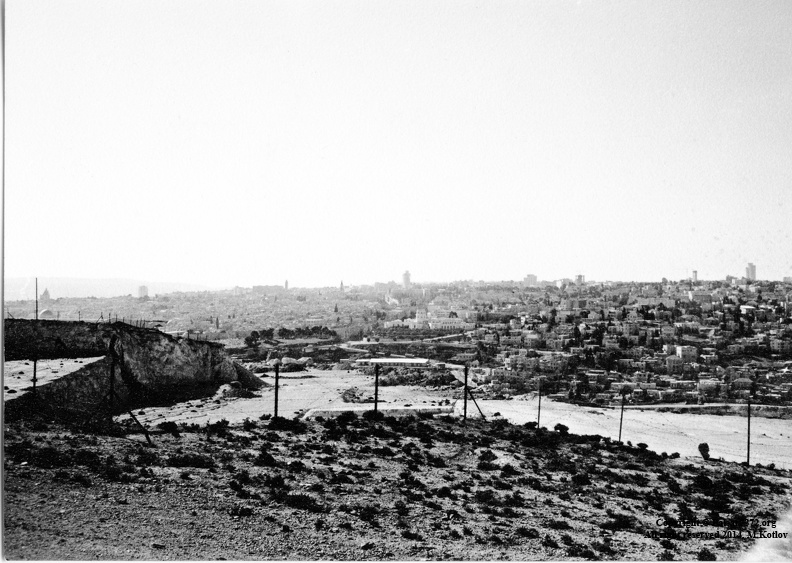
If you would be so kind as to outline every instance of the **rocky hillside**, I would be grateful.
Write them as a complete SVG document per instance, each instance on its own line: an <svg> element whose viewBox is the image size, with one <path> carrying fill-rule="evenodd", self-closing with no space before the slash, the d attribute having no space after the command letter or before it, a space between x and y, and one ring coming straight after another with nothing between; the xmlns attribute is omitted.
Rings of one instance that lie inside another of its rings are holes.
<svg viewBox="0 0 792 563"><path fill-rule="evenodd" d="M11 559L398 559L626 559L649 560L732 559L756 541L749 532L775 530L768 524L789 507L790 476L788 471L701 460L694 463L655 454L639 443L635 448L595 436L570 436L562 426L553 431L496 422L469 421L465 429L457 418L362 420L349 413L327 421L248 420L237 428L221 422L202 427L165 424L148 448L140 436L117 437L79 433L41 421L6 425L4 555ZM727 530L742 537L724 537Z"/></svg>

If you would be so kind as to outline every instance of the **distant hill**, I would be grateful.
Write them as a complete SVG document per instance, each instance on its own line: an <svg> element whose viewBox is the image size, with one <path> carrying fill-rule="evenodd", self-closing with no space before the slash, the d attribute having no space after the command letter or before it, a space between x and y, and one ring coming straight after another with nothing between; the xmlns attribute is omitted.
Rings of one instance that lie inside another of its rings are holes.
<svg viewBox="0 0 792 563"><path fill-rule="evenodd" d="M130 295L137 296L139 286L144 285L148 287L149 296L165 293L215 290L224 288L212 287L198 284L159 282L149 282L140 280L124 279L46 278L39 277L38 282L38 289L39 295L47 288L53 299L65 297L112 297ZM35 298L35 278L7 278L3 280L4 290L4 297L6 301L22 300Z"/></svg>

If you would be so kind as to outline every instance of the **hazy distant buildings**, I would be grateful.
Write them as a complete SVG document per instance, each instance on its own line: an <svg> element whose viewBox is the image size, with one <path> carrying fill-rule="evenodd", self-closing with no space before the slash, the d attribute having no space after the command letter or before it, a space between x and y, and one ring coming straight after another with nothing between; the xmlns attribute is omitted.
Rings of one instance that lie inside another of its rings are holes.
<svg viewBox="0 0 792 563"><path fill-rule="evenodd" d="M755 264L749 262L746 268L746 278L750 281L756 281L756 268Z"/></svg>
<svg viewBox="0 0 792 563"><path fill-rule="evenodd" d="M698 281L697 270L693 270L692 273L692 280L694 283Z"/></svg>
<svg viewBox="0 0 792 563"><path fill-rule="evenodd" d="M343 279L340 283L340 291L343 292L344 292L344 286Z"/></svg>
<svg viewBox="0 0 792 563"><path fill-rule="evenodd" d="M402 277L402 284L404 289L409 289L411 286L411 276L409 271L405 271L405 272Z"/></svg>
<svg viewBox="0 0 792 563"><path fill-rule="evenodd" d="M584 285L585 283L585 276L581 274L577 274L575 278L575 284L578 285Z"/></svg>
<svg viewBox="0 0 792 563"><path fill-rule="evenodd" d="M145 298L149 296L148 287L144 285L142 285L138 287L138 298Z"/></svg>
<svg viewBox="0 0 792 563"><path fill-rule="evenodd" d="M288 280L286 280L284 284L284 289L287 290L288 290Z"/></svg>
<svg viewBox="0 0 792 563"><path fill-rule="evenodd" d="M48 289L45 289L43 293L40 295L40 299L39 299L42 303L46 303L50 301L51 301L50 293L49 293Z"/></svg>
<svg viewBox="0 0 792 563"><path fill-rule="evenodd" d="M529 274L525 276L524 280L523 280L525 285L530 287L534 287L538 284L537 276L532 274Z"/></svg>

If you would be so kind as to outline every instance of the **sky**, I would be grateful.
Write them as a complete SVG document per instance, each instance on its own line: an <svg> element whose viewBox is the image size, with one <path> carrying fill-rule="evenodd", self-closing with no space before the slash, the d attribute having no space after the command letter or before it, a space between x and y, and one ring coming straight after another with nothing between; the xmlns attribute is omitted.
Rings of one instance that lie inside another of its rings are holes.
<svg viewBox="0 0 792 563"><path fill-rule="evenodd" d="M293 287L338 286L397 280L408 269L414 282L521 279L529 273L548 281L583 274L588 281L684 279L697 269L699 280L744 275L747 262L756 263L758 279L780 279L792 272L792 2L743 1L397 0L6 0L4 277L124 278L225 287L289 283Z"/></svg>

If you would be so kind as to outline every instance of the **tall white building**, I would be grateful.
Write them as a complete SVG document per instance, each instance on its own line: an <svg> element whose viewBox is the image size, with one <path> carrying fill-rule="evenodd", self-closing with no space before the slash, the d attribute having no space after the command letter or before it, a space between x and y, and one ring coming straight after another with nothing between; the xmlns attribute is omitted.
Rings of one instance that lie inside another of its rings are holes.
<svg viewBox="0 0 792 563"><path fill-rule="evenodd" d="M524 281L525 285L529 286L530 287L534 287L538 284L537 276L532 274L529 274L525 276Z"/></svg>
<svg viewBox="0 0 792 563"><path fill-rule="evenodd" d="M692 273L692 280L694 283L698 281L697 270L693 270Z"/></svg>
<svg viewBox="0 0 792 563"><path fill-rule="evenodd" d="M148 292L148 287L146 286L142 285L138 287L138 298L143 298L148 297L149 293Z"/></svg>
<svg viewBox="0 0 792 563"><path fill-rule="evenodd" d="M750 281L756 281L756 268L755 264L749 262L746 268L746 278Z"/></svg>
<svg viewBox="0 0 792 563"><path fill-rule="evenodd" d="M411 285L410 272L406 270L402 277L402 284L405 289L409 289Z"/></svg>

